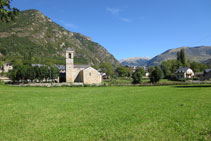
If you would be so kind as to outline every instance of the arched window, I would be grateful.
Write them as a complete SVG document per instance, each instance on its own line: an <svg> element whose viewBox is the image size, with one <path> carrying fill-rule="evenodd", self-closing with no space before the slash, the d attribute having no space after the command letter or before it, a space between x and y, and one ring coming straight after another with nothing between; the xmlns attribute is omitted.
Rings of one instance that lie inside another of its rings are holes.
<svg viewBox="0 0 211 141"><path fill-rule="evenodd" d="M69 54L69 58L72 58L72 56L70 52Z"/></svg>

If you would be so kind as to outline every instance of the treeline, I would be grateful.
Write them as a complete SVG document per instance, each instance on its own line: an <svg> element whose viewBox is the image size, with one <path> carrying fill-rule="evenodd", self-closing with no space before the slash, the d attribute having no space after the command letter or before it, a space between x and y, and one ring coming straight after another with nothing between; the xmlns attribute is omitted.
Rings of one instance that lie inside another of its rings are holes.
<svg viewBox="0 0 211 141"><path fill-rule="evenodd" d="M145 76L145 73L149 73L150 82L152 83L156 83L157 82L163 77L163 73L161 69L159 68L161 67L156 66L150 67L149 70L144 70L144 68L143 67L139 67L135 69L135 70L134 72L131 68L127 67L125 67L121 66L117 68L115 72L116 72L116 74L120 77L131 77L133 81L132 82L133 84L137 84L142 82L143 80L143 76Z"/></svg>
<svg viewBox="0 0 211 141"><path fill-rule="evenodd" d="M59 75L59 71L57 67L53 65L49 66L45 65L40 66L36 65L37 66L33 66L30 64L27 64L23 65L15 65L13 66L13 70L9 71L8 76L13 82L47 82L51 81L51 82L55 81L56 77L57 79Z"/></svg>
<svg viewBox="0 0 211 141"><path fill-rule="evenodd" d="M109 79L119 77L125 77L132 78L132 83L134 84L141 83L143 81L143 77L145 74L145 73L149 71L150 82L155 83L159 81L163 76L163 73L160 67L156 66L150 67L148 71L144 70L144 68L143 67L139 67L134 70L133 68L128 67L120 66L115 69L114 68L111 64L107 63L104 63L104 64L100 66L102 72L105 72L108 78Z"/></svg>
<svg viewBox="0 0 211 141"><path fill-rule="evenodd" d="M134 84L143 82L143 75L144 77L145 73L148 73L150 81L150 82L155 83L159 81L159 80L163 78L171 80L177 80L175 74L176 71L181 67L187 67L191 68L194 72L194 73L198 72L202 72L206 69L210 67L210 66L207 65L202 63L195 62L191 62L188 60L186 60L186 56L183 48L181 50L177 52L177 56L175 57L178 59L166 60L168 61L163 61L160 66L152 66L144 70L144 68L140 67L136 68L136 70L131 69L133 68L128 67L120 66L115 69L114 68L111 64L107 63L102 64L100 67L102 70L102 72L104 72L107 74L108 78L123 77L133 78L132 79L132 80Z"/></svg>

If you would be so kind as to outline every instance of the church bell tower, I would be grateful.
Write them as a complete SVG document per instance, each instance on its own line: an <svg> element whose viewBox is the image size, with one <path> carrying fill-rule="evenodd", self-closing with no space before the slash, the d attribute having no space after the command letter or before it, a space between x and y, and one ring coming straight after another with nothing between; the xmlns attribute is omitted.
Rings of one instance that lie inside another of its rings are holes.
<svg viewBox="0 0 211 141"><path fill-rule="evenodd" d="M68 83L74 82L73 78L74 68L74 52L71 48L67 48L66 53L66 82L70 82Z"/></svg>

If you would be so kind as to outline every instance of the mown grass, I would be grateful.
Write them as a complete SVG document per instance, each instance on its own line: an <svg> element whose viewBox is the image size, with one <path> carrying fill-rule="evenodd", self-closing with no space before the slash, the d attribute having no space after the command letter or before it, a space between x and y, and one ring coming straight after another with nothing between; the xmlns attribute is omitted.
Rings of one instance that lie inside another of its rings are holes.
<svg viewBox="0 0 211 141"><path fill-rule="evenodd" d="M132 78L124 77L120 77L116 78L112 78L114 79L104 81L104 84L102 85L111 86L131 86L135 84L131 83L133 82L133 79ZM141 83L135 85L142 85L142 86L145 85L176 85L180 84L180 85L185 83L186 82L178 81L173 81L166 79L161 79L158 83L154 84L151 83L149 78L145 78L147 77L143 78L142 79Z"/></svg>
<svg viewBox="0 0 211 141"><path fill-rule="evenodd" d="M174 140L211 140L211 85L192 86L176 86L132 87L62 87L52 88L24 87L0 86L0 140L88 140Z"/></svg>

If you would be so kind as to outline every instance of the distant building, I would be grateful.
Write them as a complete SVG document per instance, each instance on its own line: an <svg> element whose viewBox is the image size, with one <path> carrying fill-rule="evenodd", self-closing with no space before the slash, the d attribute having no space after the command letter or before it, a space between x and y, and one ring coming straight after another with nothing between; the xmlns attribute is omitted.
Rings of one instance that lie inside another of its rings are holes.
<svg viewBox="0 0 211 141"><path fill-rule="evenodd" d="M11 64L7 63L6 63L2 66L4 67L0 67L0 73L5 72L7 73L8 72L13 69L13 66Z"/></svg>
<svg viewBox="0 0 211 141"><path fill-rule="evenodd" d="M69 47L66 51L66 82L71 82L69 83L77 82L81 82L85 84L100 84L102 81L102 77L101 73L97 71L97 70L93 68L88 65L74 65L74 51L70 48Z"/></svg>
<svg viewBox="0 0 211 141"><path fill-rule="evenodd" d="M182 79L192 79L194 77L194 73L193 70L187 67L182 67L178 69L175 74L177 79L179 80Z"/></svg>
<svg viewBox="0 0 211 141"><path fill-rule="evenodd" d="M204 73L202 72L197 72L194 74L194 78L197 79L201 80L201 78L203 78Z"/></svg>
<svg viewBox="0 0 211 141"><path fill-rule="evenodd" d="M144 75L145 77L149 77L150 75L150 73L146 71L145 70Z"/></svg>
<svg viewBox="0 0 211 141"><path fill-rule="evenodd" d="M204 72L203 79L201 80L211 80L211 69L205 69Z"/></svg>
<svg viewBox="0 0 211 141"><path fill-rule="evenodd" d="M137 66L126 65L125 67L129 68L133 71L131 72L135 72L137 68Z"/></svg>
<svg viewBox="0 0 211 141"><path fill-rule="evenodd" d="M5 73L7 73L14 68L13 67L11 64L7 63L4 64L4 65L0 67L0 73ZM0 75L0 81L7 82L11 81L10 80L8 77L3 75L2 77L1 74Z"/></svg>

